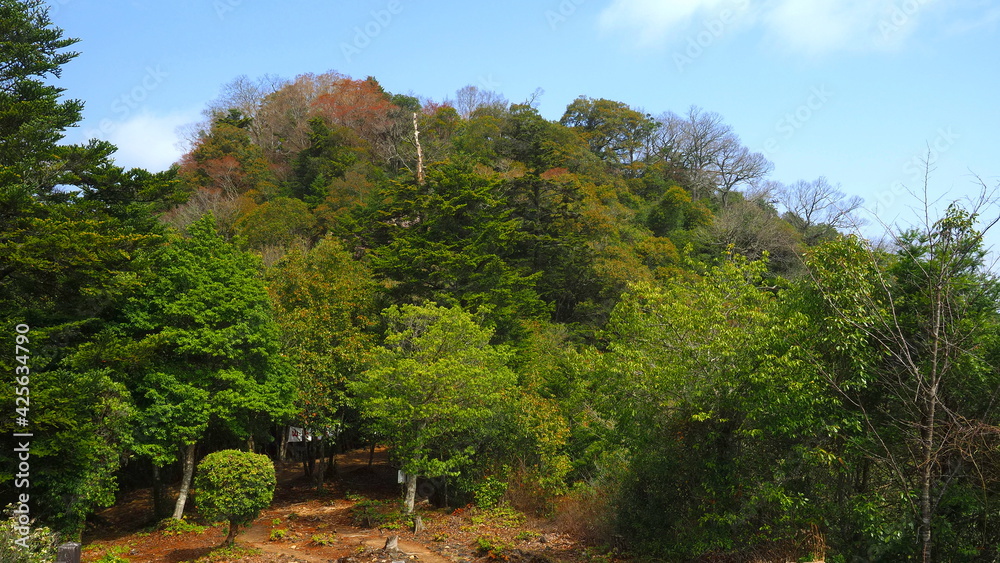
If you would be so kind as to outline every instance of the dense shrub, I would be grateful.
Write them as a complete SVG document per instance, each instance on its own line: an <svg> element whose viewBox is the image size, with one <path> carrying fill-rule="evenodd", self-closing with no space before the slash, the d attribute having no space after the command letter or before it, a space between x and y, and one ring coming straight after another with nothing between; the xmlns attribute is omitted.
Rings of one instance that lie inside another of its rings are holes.
<svg viewBox="0 0 1000 563"><path fill-rule="evenodd" d="M195 479L196 501L200 515L211 521L229 520L230 529L225 544L232 544L239 526L249 523L271 502L276 484L274 465L267 456L235 450L224 450L207 455L199 465Z"/></svg>
<svg viewBox="0 0 1000 563"><path fill-rule="evenodd" d="M8 517L0 520L0 563L14 562L23 563L47 563L55 560L58 540L48 527L36 526L34 520L29 524L30 532L25 536L22 529L23 524L18 521L18 517L13 514Z"/></svg>

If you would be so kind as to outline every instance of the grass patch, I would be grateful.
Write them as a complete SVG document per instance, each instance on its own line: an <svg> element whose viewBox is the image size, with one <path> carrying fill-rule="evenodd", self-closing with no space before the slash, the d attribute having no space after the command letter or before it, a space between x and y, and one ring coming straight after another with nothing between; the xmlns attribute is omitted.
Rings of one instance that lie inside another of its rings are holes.
<svg viewBox="0 0 1000 563"><path fill-rule="evenodd" d="M112 546L99 558L94 561L94 563L130 563L131 560L123 556L131 549L129 545Z"/></svg>
<svg viewBox="0 0 1000 563"><path fill-rule="evenodd" d="M179 519L169 518L160 522L158 528L163 535L180 535L190 533L203 533L209 526L198 525L190 522L185 519Z"/></svg>
<svg viewBox="0 0 1000 563"><path fill-rule="evenodd" d="M211 563L223 561L237 561L258 556L263 552L259 549L246 547L238 545L232 545L234 546L222 547L214 550L210 553L196 560L199 563Z"/></svg>
<svg viewBox="0 0 1000 563"><path fill-rule="evenodd" d="M391 500L381 501L369 499L365 499L356 503L349 511L349 516L354 526L369 528L380 528L392 530L397 530L413 525L413 515L404 513L399 501Z"/></svg>
<svg viewBox="0 0 1000 563"><path fill-rule="evenodd" d="M311 541L315 544L323 546L330 546L334 545L337 541L337 536L333 533L328 533L326 534L316 534L312 536Z"/></svg>
<svg viewBox="0 0 1000 563"><path fill-rule="evenodd" d="M524 542L528 542L533 541L541 537L542 534L538 532L530 530L525 530L518 533L515 538L516 540Z"/></svg>
<svg viewBox="0 0 1000 563"><path fill-rule="evenodd" d="M507 559L505 554L513 547L494 536L484 535L476 538L477 552L480 556L488 557L490 559Z"/></svg>
<svg viewBox="0 0 1000 563"><path fill-rule="evenodd" d="M515 528L523 526L526 521L526 516L522 513L508 506L499 506L491 509L475 509L474 514L470 517L470 521L475 525L490 524L491 526L503 528Z"/></svg>

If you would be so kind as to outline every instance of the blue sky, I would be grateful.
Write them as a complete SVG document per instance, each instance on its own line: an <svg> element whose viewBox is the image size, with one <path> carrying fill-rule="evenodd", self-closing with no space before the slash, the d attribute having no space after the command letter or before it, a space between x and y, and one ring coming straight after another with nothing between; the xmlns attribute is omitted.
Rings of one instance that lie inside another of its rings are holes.
<svg viewBox="0 0 1000 563"><path fill-rule="evenodd" d="M546 118L558 120L567 105L579 95L621 101L655 115L668 110L683 114L691 104L720 114L751 149L765 152L775 166L772 178L786 183L825 176L845 192L863 197L878 223L912 222L915 201L905 190L923 190L921 159L932 149L931 195L949 200L978 191L977 174L992 188L1000 182L1000 0L509 0L505 2L418 2L414 0L174 0L50 0L53 20L70 36L81 38L78 58L66 66L58 84L86 104L83 123L66 136L70 143L97 136L119 144L118 164L162 170L179 156L177 127L200 120L200 112L234 77L273 74L290 79L302 73L334 70L358 79L374 75L388 91L444 100L467 84L497 91L516 103L543 88L539 109Z"/></svg>

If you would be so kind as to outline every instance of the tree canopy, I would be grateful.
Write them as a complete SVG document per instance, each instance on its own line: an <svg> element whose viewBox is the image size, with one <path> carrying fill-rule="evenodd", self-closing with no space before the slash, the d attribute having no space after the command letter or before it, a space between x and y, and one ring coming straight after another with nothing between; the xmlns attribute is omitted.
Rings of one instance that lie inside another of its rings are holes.
<svg viewBox="0 0 1000 563"><path fill-rule="evenodd" d="M772 163L743 141L722 115L697 107L654 114L623 101L579 96L556 121L541 116L534 96L520 104L471 85L444 101L387 91L375 77L351 78L335 71L230 81L189 131L190 150L168 171L124 170L111 160L116 147L105 141L65 144L62 135L79 122L83 102L65 97L57 79L76 54L40 0L0 0L0 324L30 355L0 355L0 368L16 376L17 386L0 386L0 399L27 421L0 420L3 432L31 429L32 518L77 537L91 514L131 489L152 486L158 518L167 485L181 485L173 515L179 519L201 458L207 499L212 464L235 448L283 462L290 425L319 438L303 454L312 458L375 442L389 446L392 463L406 473L405 508L415 510L419 478L435 484L434 504L517 504L541 514L587 514L594 541L627 545L653 559L990 561L1000 559L997 388L1000 293L984 241L998 207L983 184L981 201L955 201L938 215L929 201L918 224L890 230L880 245L849 231L860 223L862 201L825 176L783 184L771 179ZM223 487L208 515L242 522L269 501L263 492L248 500ZM0 497L17 499L17 459L0 456Z"/></svg>

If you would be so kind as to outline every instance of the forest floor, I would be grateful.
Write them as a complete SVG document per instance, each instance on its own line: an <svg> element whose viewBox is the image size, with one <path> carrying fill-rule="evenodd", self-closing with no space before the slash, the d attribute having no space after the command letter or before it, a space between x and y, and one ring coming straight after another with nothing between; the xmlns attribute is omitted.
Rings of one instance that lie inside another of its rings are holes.
<svg viewBox="0 0 1000 563"><path fill-rule="evenodd" d="M318 490L312 480L305 476L301 463L290 462L278 465L278 484L272 505L238 535L235 548L219 548L225 537L226 525L198 526L194 510L189 525L167 531L152 521L151 491L136 491L114 506L102 511L84 535L83 563L120 563L127 562L176 563L190 561L220 563L237 561L257 563L270 562L416 562L445 563L483 561L550 562L620 561L561 530L554 520L530 517L508 508L485 510L473 507L454 509L434 509L424 504L418 509L425 529L416 534L410 526L382 520L376 527L360 527L359 515L383 512L401 497L395 469L390 466L385 449L375 451L374 462L369 468L369 451L358 450L337 456L337 475ZM398 535L398 551L384 551L387 538Z"/></svg>

